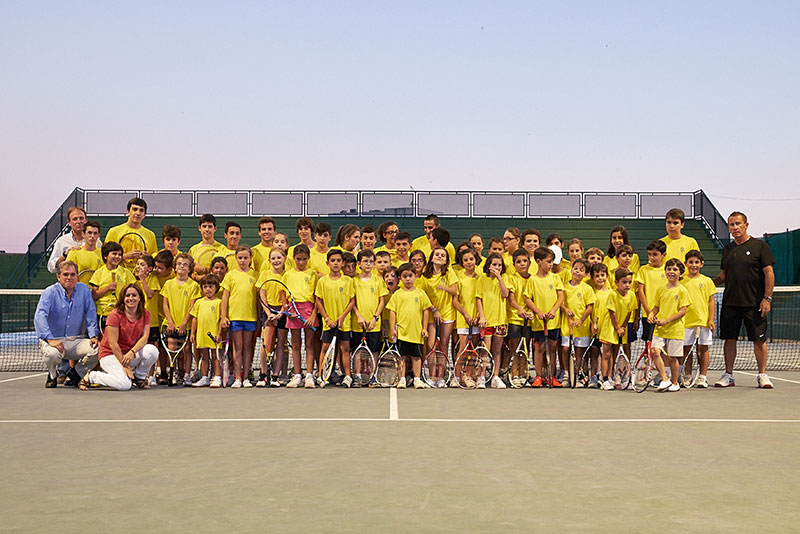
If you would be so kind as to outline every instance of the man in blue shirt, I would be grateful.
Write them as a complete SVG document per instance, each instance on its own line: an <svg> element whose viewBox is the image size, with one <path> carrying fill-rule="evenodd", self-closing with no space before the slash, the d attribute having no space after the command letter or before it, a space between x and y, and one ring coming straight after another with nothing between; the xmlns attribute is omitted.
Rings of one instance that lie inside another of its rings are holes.
<svg viewBox="0 0 800 534"><path fill-rule="evenodd" d="M56 274L58 282L46 288L40 298L34 317L35 329L48 373L45 388L53 388L57 386L57 367L63 361L76 361L75 367L70 370L68 377L74 385L98 363L98 332L96 310L89 287L82 283L77 282L77 267L74 262L66 261L58 265Z"/></svg>

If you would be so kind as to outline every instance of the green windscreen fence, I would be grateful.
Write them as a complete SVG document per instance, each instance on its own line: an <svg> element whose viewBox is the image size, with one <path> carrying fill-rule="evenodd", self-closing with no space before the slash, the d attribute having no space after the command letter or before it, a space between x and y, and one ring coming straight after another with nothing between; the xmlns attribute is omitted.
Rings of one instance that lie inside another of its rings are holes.
<svg viewBox="0 0 800 534"><path fill-rule="evenodd" d="M776 262L774 268L776 285L797 285L800 281L800 229L796 229L777 234L769 234L765 235L765 239L771 250Z"/></svg>

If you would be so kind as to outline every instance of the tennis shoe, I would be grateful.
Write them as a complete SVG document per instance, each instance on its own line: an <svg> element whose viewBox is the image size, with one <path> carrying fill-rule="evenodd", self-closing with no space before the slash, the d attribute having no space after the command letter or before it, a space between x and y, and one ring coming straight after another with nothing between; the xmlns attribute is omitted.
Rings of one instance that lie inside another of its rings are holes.
<svg viewBox="0 0 800 534"><path fill-rule="evenodd" d="M413 384L415 389L428 389L431 387L425 382L419 378L414 378Z"/></svg>
<svg viewBox="0 0 800 534"><path fill-rule="evenodd" d="M247 388L251 388L253 387L253 383L251 382L250 378L245 378L243 382L242 383L242 387Z"/></svg>
<svg viewBox="0 0 800 534"><path fill-rule="evenodd" d="M295 374L287 384L286 388L296 388L300 386L302 384L303 380L301 375L299 374Z"/></svg>
<svg viewBox="0 0 800 534"><path fill-rule="evenodd" d="M261 373L255 385L257 387L267 387L267 376L265 373Z"/></svg>
<svg viewBox="0 0 800 534"><path fill-rule="evenodd" d="M561 382L555 378L551 378L550 381L551 386L554 387L558 388L563 387L563 386L562 382Z"/></svg>
<svg viewBox="0 0 800 534"><path fill-rule="evenodd" d="M436 388L445 388L446 386L446 381L442 379L435 381L434 386Z"/></svg>
<svg viewBox="0 0 800 534"><path fill-rule="evenodd" d="M270 380L269 385L269 387L280 387L281 383L278 377L277 376L273 376Z"/></svg>
<svg viewBox="0 0 800 534"><path fill-rule="evenodd" d="M569 372L567 371L563 371L561 382L564 383L569 383L569 377L570 379Z"/></svg>
<svg viewBox="0 0 800 534"><path fill-rule="evenodd" d="M192 387L206 387L210 385L210 381L208 377L209 376L202 376L198 381L192 384Z"/></svg>
<svg viewBox="0 0 800 534"><path fill-rule="evenodd" d="M533 381L531 385L531 386L535 388L539 388L543 386L543 380L541 376L536 376Z"/></svg>
<svg viewBox="0 0 800 534"><path fill-rule="evenodd" d="M735 380L732 374L725 372L721 377L715 384L715 387L730 387L735 386Z"/></svg>
<svg viewBox="0 0 800 534"><path fill-rule="evenodd" d="M759 373L757 376L757 384L759 388L772 389L773 385L766 373Z"/></svg>
<svg viewBox="0 0 800 534"><path fill-rule="evenodd" d="M459 387L459 384L457 376L454 374L451 379L450 382L449 387L454 388Z"/></svg>
<svg viewBox="0 0 800 534"><path fill-rule="evenodd" d="M319 377L317 380L317 385L321 388L325 388L328 382Z"/></svg>
<svg viewBox="0 0 800 534"><path fill-rule="evenodd" d="M314 389L316 386L315 381L313 375L309 374L307 374L304 381L304 388L309 389ZM294 375L299 377L301 375Z"/></svg>
<svg viewBox="0 0 800 534"><path fill-rule="evenodd" d="M518 377L512 377L510 380L510 384L512 388L517 389L521 388L522 387L520 378Z"/></svg>
<svg viewBox="0 0 800 534"><path fill-rule="evenodd" d="M485 376L481 376L478 378L477 385L477 389L485 389L486 387L486 380Z"/></svg>
<svg viewBox="0 0 800 534"><path fill-rule="evenodd" d="M659 392L664 392L668 390L672 383L668 380L663 380L656 386L656 390Z"/></svg>
<svg viewBox="0 0 800 534"><path fill-rule="evenodd" d="M155 376L150 376L148 380L151 387L153 387L157 386L157 380Z"/></svg>
<svg viewBox="0 0 800 534"><path fill-rule="evenodd" d="M230 387L233 388L242 388L242 381L238 379L235 379L233 383Z"/></svg>
<svg viewBox="0 0 800 534"><path fill-rule="evenodd" d="M183 382L183 386L186 387L191 387L192 385L192 379L190 374L186 374L184 377Z"/></svg>
<svg viewBox="0 0 800 534"><path fill-rule="evenodd" d="M222 377L216 376L210 381L210 387L213 388L221 388L222 384L222 382L221 378Z"/></svg>
<svg viewBox="0 0 800 534"><path fill-rule="evenodd" d="M506 385L499 376L496 376L492 378L491 386L492 388L501 389L505 389Z"/></svg>
<svg viewBox="0 0 800 534"><path fill-rule="evenodd" d="M607 380L603 381L600 387L600 389L605 391L614 390L614 385L610 380Z"/></svg>
<svg viewBox="0 0 800 534"><path fill-rule="evenodd" d="M353 380L351 376L345 376L342 382L343 386L350 389L353 383Z"/></svg>
<svg viewBox="0 0 800 534"><path fill-rule="evenodd" d="M595 388L599 387L599 381L597 375L592 375L589 380L588 385L587 387L591 388Z"/></svg>
<svg viewBox="0 0 800 534"><path fill-rule="evenodd" d="M232 387L232 386L235 381L235 376L231 373L228 377L227 387Z"/></svg>
<svg viewBox="0 0 800 534"><path fill-rule="evenodd" d="M475 388L477 387L477 383L472 377L466 376L463 379L464 386L469 389Z"/></svg>
<svg viewBox="0 0 800 534"><path fill-rule="evenodd" d="M405 377L401 377L398 382L397 386L397 389L405 389L406 387L406 381Z"/></svg>
<svg viewBox="0 0 800 534"><path fill-rule="evenodd" d="M680 390L681 388L682 387L678 384L671 384L667 389L668 392L676 392Z"/></svg>
<svg viewBox="0 0 800 534"><path fill-rule="evenodd" d="M694 386L696 388L704 388L702 389L708 388L708 384L707 377L703 375L699 375L696 382Z"/></svg>
<svg viewBox="0 0 800 534"><path fill-rule="evenodd" d="M679 381L680 387L686 388L690 387L692 383L692 379L691 375L682 374Z"/></svg>

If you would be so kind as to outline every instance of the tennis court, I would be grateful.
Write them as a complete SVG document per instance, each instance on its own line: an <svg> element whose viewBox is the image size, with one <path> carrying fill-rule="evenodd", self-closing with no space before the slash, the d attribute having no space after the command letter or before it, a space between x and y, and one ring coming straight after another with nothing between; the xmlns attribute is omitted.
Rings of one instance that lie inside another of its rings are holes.
<svg viewBox="0 0 800 534"><path fill-rule="evenodd" d="M519 531L537 529L589 532L629 527L651 531L794 531L798 522L800 418L797 413L800 372L773 372L774 391L756 390L751 372L736 372L737 388L682 391L676 394L581 390L411 390L326 388L311 391L279 389L225 390L166 388L130 392L45 390L39 373L0 373L3 483L0 495L6 512L0 531L213 531L239 529L250 531L475 531L495 527Z"/></svg>

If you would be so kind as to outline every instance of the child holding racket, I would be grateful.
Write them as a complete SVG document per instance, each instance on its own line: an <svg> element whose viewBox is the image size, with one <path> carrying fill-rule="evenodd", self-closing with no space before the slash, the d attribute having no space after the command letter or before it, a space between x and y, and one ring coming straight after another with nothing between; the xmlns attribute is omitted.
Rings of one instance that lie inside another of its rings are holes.
<svg viewBox="0 0 800 534"><path fill-rule="evenodd" d="M654 240L647 246L648 264L641 267L634 279L638 286L637 295L642 308L642 317L649 317L652 308L655 304L655 297L658 290L666 285L666 278L664 268L664 257L666 253L666 246L662 240ZM654 326L652 322L644 321L642 331L642 340L651 342Z"/></svg>
<svg viewBox="0 0 800 534"><path fill-rule="evenodd" d="M367 345L374 354L380 350L381 315L385 306L387 296L389 292L382 278L375 275L374 268L375 254L372 250L366 249L358 253L359 268L361 272L359 276L354 279L355 306L353 311L358 329L366 332Z"/></svg>
<svg viewBox="0 0 800 534"><path fill-rule="evenodd" d="M165 327L167 341L175 351L189 332L191 317L190 313L194 303L201 295L200 285L189 277L194 268L194 260L189 254L181 253L175 257L175 277L166 281L161 290L163 305L164 321L161 327ZM179 372L183 369L184 375L183 382L184 386L191 386L191 366L192 356L190 348L187 343L183 350L183 358L178 355ZM162 368L162 376L169 376L164 372Z"/></svg>
<svg viewBox="0 0 800 534"><path fill-rule="evenodd" d="M92 290L92 295L94 299L98 316L98 324L102 332L105 327L106 320L118 302L122 289L129 284L136 281L131 271L120 267L123 260L123 249L118 243L111 241L105 243L100 250L105 264L95 271L89 281L89 285Z"/></svg>
<svg viewBox="0 0 800 534"><path fill-rule="evenodd" d="M601 390L613 390L614 386L610 378L614 365L614 357L621 342L624 346L627 342L627 326L630 319L639 307L635 294L631 290L633 273L621 267L614 272L616 290L611 291L607 303L608 313L611 329L602 331L599 336L602 346L601 375L602 379Z"/></svg>
<svg viewBox="0 0 800 534"><path fill-rule="evenodd" d="M190 312L192 317L191 336L191 342L197 351L200 361L201 378L191 386L196 387L203 387L208 386L219 389L222 385L222 373L219 361L215 356L211 364L212 350L215 354L216 345L207 333L211 333L217 340L221 340L222 325L220 319L221 301L217 296L220 285L216 275L210 274L205 276L201 279L200 286L204 297L195 301ZM213 368L213 379L209 380L209 372Z"/></svg>
<svg viewBox="0 0 800 534"><path fill-rule="evenodd" d="M248 376L252 368L252 361L254 354L254 340L253 333L256 329L257 322L255 273L250 267L252 256L249 246L239 246L236 251L237 268L228 272L221 285L223 291L220 314L222 326L228 329L233 347L234 371L235 379L232 388L248 388L253 386Z"/></svg>
<svg viewBox="0 0 800 534"><path fill-rule="evenodd" d="M634 249L628 244L624 244L619 246L616 252L616 256L618 263L618 268L623 268L631 272L633 279L630 291L637 296L636 308L630 318L627 325L627 339L624 346L625 354L631 354L630 350L632 342L638 340L637 335L640 317L640 305L638 302L638 282L635 281L636 274L640 266L637 264L636 270L632 269L633 265L633 258L635 255ZM614 280L611 285L612 289L616 289L616 284Z"/></svg>
<svg viewBox="0 0 800 534"><path fill-rule="evenodd" d="M453 299L457 294L457 287L458 279L456 273L449 267L451 262L446 249L440 247L432 250L430 261L423 270L423 275L419 282L418 286L424 290L432 304L430 322L426 327L428 331L426 351L430 351L433 347L436 340L436 331L438 326L441 344L445 351L449 345L456 317L456 310L453 304Z"/></svg>
<svg viewBox="0 0 800 534"><path fill-rule="evenodd" d="M582 257L573 258L570 270L571 278L569 282L564 285L564 300L561 307L562 314L561 331L562 363L568 363L570 340L571 334L577 362L583 362L583 356L589 345L591 337L591 321L589 321L596 299L594 291L585 281L587 270L587 263ZM570 377L566 373L563 381L567 382Z"/></svg>
<svg viewBox="0 0 800 534"><path fill-rule="evenodd" d="M680 360L683 355L683 348L685 317L688 307L691 303L691 299L686 288L680 284L680 280L685 270L683 263L675 257L666 262L665 269L667 284L658 289L655 296L654 305L648 314L647 321L655 326L651 350L651 354L656 368L661 376L661 382L657 387L657 391L665 391L674 392L679 391L679 372ZM671 380L667 376L665 364L669 366Z"/></svg>
<svg viewBox="0 0 800 534"><path fill-rule="evenodd" d="M457 312L456 319L456 326L459 346L458 350L459 354L465 350L471 329L478 326L479 317L477 310L477 288L479 275L476 269L481 261L478 251L471 247L458 251L457 256L457 262L462 268L458 275L457 293L453 299L453 305ZM477 344L480 338L479 329L475 329L472 340L473 344ZM458 377L454 376L450 387L458 387Z"/></svg>
<svg viewBox="0 0 800 534"><path fill-rule="evenodd" d="M205 214L200 217L198 229L201 235L201 241L190 248L189 253L193 259L193 276L197 281L210 272L210 268L211 260L218 255L224 256L225 246L214 239L214 235L216 231L216 217L211 214Z"/></svg>
<svg viewBox="0 0 800 534"><path fill-rule="evenodd" d="M506 337L505 349L502 361L502 368L510 368L509 378L511 385L517 388L524 386L527 381L528 373L525 368L519 369L519 364L516 359L512 360L512 353L523 337L527 342L531 339L532 333L530 326L525 321L533 318L533 314L526 307L525 300L531 277L530 270L530 254L523 248L518 248L512 255L512 265L513 269L508 277L509 296L507 302L508 333Z"/></svg>
<svg viewBox="0 0 800 534"><path fill-rule="evenodd" d="M101 267L104 263L100 248L96 247L100 234L100 224L95 221L87 221L84 226L84 244L78 249L70 250L67 254L66 261L72 261L77 265L78 275L78 281L88 285L89 280L96 270Z"/></svg>
<svg viewBox="0 0 800 534"><path fill-rule="evenodd" d="M399 280L397 268L393 266L389 265L382 275L382 279L387 289L387 294L384 300L387 304L392 295L396 292L399 287ZM389 326L389 310L384 306L381 315L381 334L384 340L391 338L388 328Z"/></svg>
<svg viewBox="0 0 800 534"><path fill-rule="evenodd" d="M705 264L703 254L698 250L690 250L686 255L686 264L687 276L682 279L681 283L687 290L691 299L691 304L687 310L685 318L684 347L684 356L688 355L693 344L697 341L697 354L699 361L694 363L699 365L699 373L694 387L707 388L708 384L706 376L709 364L709 349L712 343L712 335L715 329L715 318L716 306L715 302L716 288L712 280L699 272ZM684 381L691 375L691 366L693 362L686 362Z"/></svg>
<svg viewBox="0 0 800 534"><path fill-rule="evenodd" d="M286 309L285 296L283 286L277 283L267 283L271 280L282 281L285 270L286 255L281 248L272 248L269 253L269 265L263 265L256 285L259 289L260 295L259 299L262 304L263 344L263 348L261 356L261 374L256 386L261 387L266 386L267 373L271 370L270 387L280 387L279 376L286 368L286 341L288 333L286 326L287 316L279 313L274 313L269 309ZM268 359L274 350L274 357L270 367ZM264 302L268 306L263 306Z"/></svg>
<svg viewBox="0 0 800 534"><path fill-rule="evenodd" d="M303 383L301 355L302 335L305 334L306 344L306 365L305 388L315 388L314 373L315 351L311 341L313 332L311 327L316 326L315 305L315 292L318 279L316 272L308 268L310 252L307 246L301 244L294 248L294 268L288 268L283 276L283 280L291 294L286 296L293 298L299 314L304 320L289 316L286 321L286 326L291 332L292 351L294 374L287 387L292 388L297 388Z"/></svg>
<svg viewBox="0 0 800 534"><path fill-rule="evenodd" d="M607 339L613 338L613 328L611 324L608 308L608 301L612 293L608 285L608 268L601 262L596 262L590 269L590 276L595 295L595 301L592 314L592 333L596 338L593 345L589 347L591 376L588 387L593 388L601 387L597 375L598 367L598 356L602 350L601 336Z"/></svg>
<svg viewBox="0 0 800 534"><path fill-rule="evenodd" d="M525 301L528 307L533 313L534 363L537 375L532 384L533 388L547 385L543 380L545 350L549 357L549 369L555 370L556 359L559 352L561 319L560 314L560 309L564 299L564 292L561 278L552 271L555 254L550 248L540 247L534 253L534 258L537 264L538 270L536 274L530 278ZM561 383L550 371L550 386L555 387L561 387Z"/></svg>
<svg viewBox="0 0 800 534"><path fill-rule="evenodd" d="M330 347L331 343L336 339L342 361L342 365L345 376L342 384L346 387L351 387L352 381L350 366L350 342L351 328L350 313L353 309L355 302L353 279L343 274L344 254L340 249L334 248L328 252L328 266L331 272L319 280L315 288L316 308L322 318L323 330L321 339L322 344L317 368L322 369L323 356ZM320 375L319 385L324 388L326 383Z"/></svg>
<svg viewBox="0 0 800 534"><path fill-rule="evenodd" d="M406 387L406 360L411 358L414 388L420 389L429 387L421 380L421 361L423 354L424 341L428 334L427 329L429 318L429 312L432 305L426 293L415 285L416 276L412 267L409 263L405 263L398 270L401 286L391 297L387 306L389 310L389 333L391 341L397 343L398 352L401 356L398 368L398 373L400 377L397 387L402 389Z"/></svg>
<svg viewBox="0 0 800 534"><path fill-rule="evenodd" d="M144 252L154 256L158 251L156 237L154 233L142 224L147 212L147 203L142 199L137 197L129 200L126 209L127 221L109 229L104 242L117 242L122 246L124 265L132 274L136 261Z"/></svg>
<svg viewBox="0 0 800 534"><path fill-rule="evenodd" d="M505 266L501 254L496 252L491 252L488 256L483 268L485 276L478 278L476 294L476 306L479 319L480 333L493 357L493 367L491 387L502 389L506 387L499 377L503 340L507 332L507 308L505 300L510 293L505 272ZM485 387L485 377L480 377L478 387Z"/></svg>

